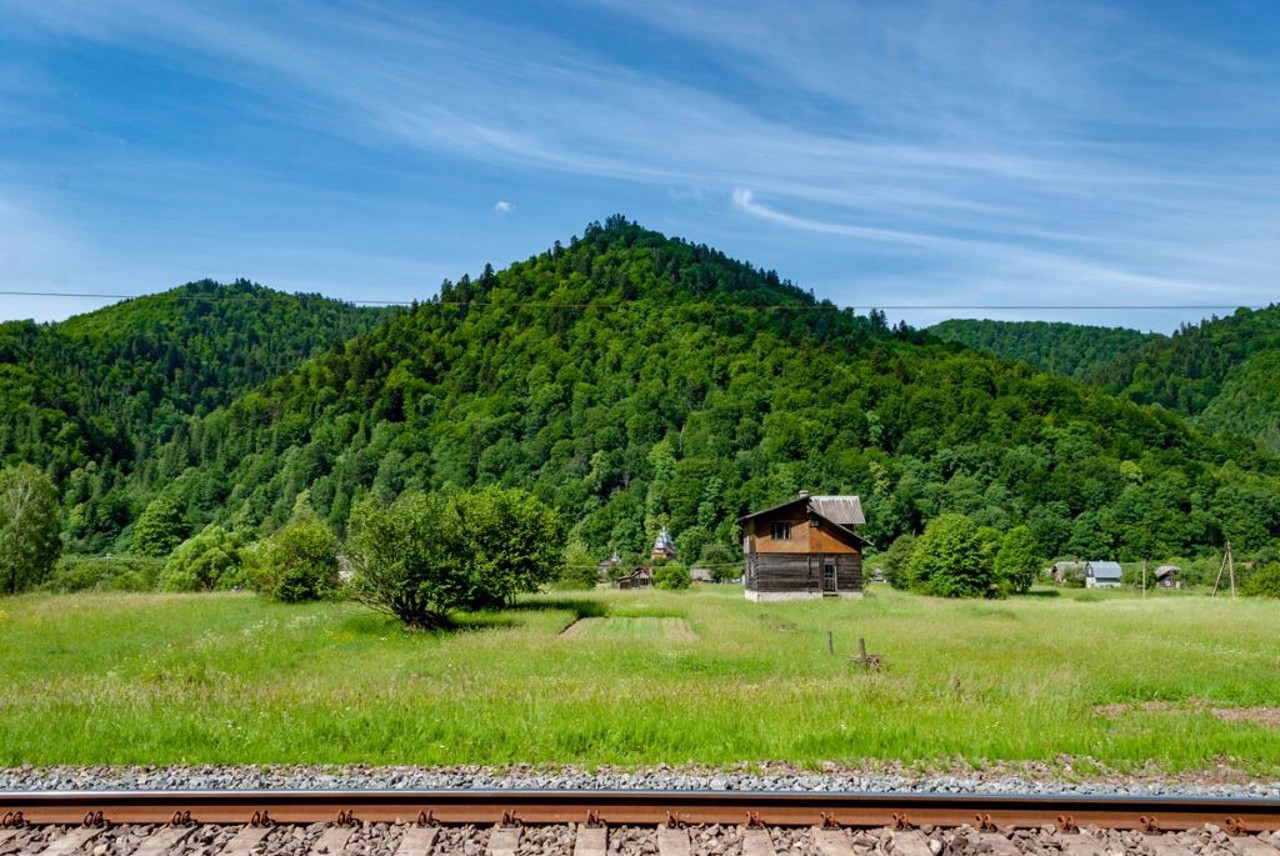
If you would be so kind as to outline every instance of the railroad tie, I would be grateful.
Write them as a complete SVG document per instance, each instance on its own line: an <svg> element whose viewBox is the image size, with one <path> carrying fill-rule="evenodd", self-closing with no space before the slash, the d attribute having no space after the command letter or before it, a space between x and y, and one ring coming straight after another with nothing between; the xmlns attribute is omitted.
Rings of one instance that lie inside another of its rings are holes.
<svg viewBox="0 0 1280 856"><path fill-rule="evenodd" d="M595 827L579 825L577 832L573 849L573 856L607 856L607 835L605 827Z"/></svg>
<svg viewBox="0 0 1280 856"><path fill-rule="evenodd" d="M311 853L316 854L342 854L345 850L346 845L355 831L356 826L345 825L333 826L326 829L319 840L312 847Z"/></svg>
<svg viewBox="0 0 1280 856"><path fill-rule="evenodd" d="M394 856L430 856L438 834L438 827L422 826L415 826L409 828L397 847Z"/></svg>
<svg viewBox="0 0 1280 856"><path fill-rule="evenodd" d="M95 827L75 827L60 837L52 841L49 847L41 852L42 856L70 856L99 835L104 829Z"/></svg>
<svg viewBox="0 0 1280 856"><path fill-rule="evenodd" d="M897 856L933 856L929 846L928 839L921 833L917 831L906 831L892 833L893 853Z"/></svg>
<svg viewBox="0 0 1280 856"><path fill-rule="evenodd" d="M854 852L850 839L843 829L825 829L819 828L814 830L814 841L821 856L853 856Z"/></svg>
<svg viewBox="0 0 1280 856"><path fill-rule="evenodd" d="M246 825L237 832L224 846L218 856L250 856L253 850L269 833L271 827Z"/></svg>
<svg viewBox="0 0 1280 856"><path fill-rule="evenodd" d="M1021 851L1011 840L998 833L982 833L980 837L979 849L985 848L992 856L1021 856Z"/></svg>
<svg viewBox="0 0 1280 856"><path fill-rule="evenodd" d="M659 827L657 831L658 835L658 850L659 856L690 856L691 851L690 838L686 829L680 828Z"/></svg>
<svg viewBox="0 0 1280 856"><path fill-rule="evenodd" d="M195 827L163 827L142 841L138 849L131 856L165 856L191 833Z"/></svg>
<svg viewBox="0 0 1280 856"><path fill-rule="evenodd" d="M1192 856L1192 851L1185 847L1176 843L1172 838L1157 834L1144 835L1143 843L1150 848L1154 856Z"/></svg>
<svg viewBox="0 0 1280 856"><path fill-rule="evenodd" d="M742 846L742 856L777 856L777 852L767 830L746 828L742 830L743 841Z"/></svg>
<svg viewBox="0 0 1280 856"><path fill-rule="evenodd" d="M519 843L521 829L517 827L495 827L491 830L487 850L488 856L515 856Z"/></svg>
<svg viewBox="0 0 1280 856"><path fill-rule="evenodd" d="M1098 841L1089 835L1081 834L1069 834L1059 836L1063 854L1067 856L1105 856L1104 851Z"/></svg>
<svg viewBox="0 0 1280 856"><path fill-rule="evenodd" d="M0 828L0 849L3 849L4 845L12 838L16 837L19 830L15 828Z"/></svg>

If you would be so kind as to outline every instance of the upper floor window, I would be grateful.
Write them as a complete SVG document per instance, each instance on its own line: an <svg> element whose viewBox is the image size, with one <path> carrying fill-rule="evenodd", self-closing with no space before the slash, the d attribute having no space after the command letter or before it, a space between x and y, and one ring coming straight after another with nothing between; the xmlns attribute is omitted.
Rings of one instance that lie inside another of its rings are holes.
<svg viewBox="0 0 1280 856"><path fill-rule="evenodd" d="M771 522L771 537L775 540L790 540L791 536L791 524L788 522Z"/></svg>

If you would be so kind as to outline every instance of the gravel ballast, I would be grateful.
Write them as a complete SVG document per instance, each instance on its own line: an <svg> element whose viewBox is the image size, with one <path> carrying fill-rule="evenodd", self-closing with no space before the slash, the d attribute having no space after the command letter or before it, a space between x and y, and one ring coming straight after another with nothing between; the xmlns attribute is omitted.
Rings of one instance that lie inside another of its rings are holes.
<svg viewBox="0 0 1280 856"><path fill-rule="evenodd" d="M880 793L1005 794L1045 794L1218 797L1223 798L1280 798L1280 780L1208 773L1165 778L1113 774L1077 780L1060 777L985 771L917 775L902 771L871 771L834 768L818 771L796 769L783 765L762 765L751 769L727 770L682 769L664 766L629 770L563 768L548 770L520 766L502 769L477 767L441 768L338 766L48 767L0 768L0 791L119 790L497 790L509 789L564 790L786 791Z"/></svg>

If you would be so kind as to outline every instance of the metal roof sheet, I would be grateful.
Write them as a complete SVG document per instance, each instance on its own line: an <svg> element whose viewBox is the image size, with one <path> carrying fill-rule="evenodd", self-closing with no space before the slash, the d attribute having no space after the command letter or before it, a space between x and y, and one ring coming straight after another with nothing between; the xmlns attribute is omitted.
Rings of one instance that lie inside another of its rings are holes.
<svg viewBox="0 0 1280 856"><path fill-rule="evenodd" d="M1121 580L1122 576L1122 569L1119 563L1111 561L1093 561L1086 563L1086 569L1092 572L1094 579Z"/></svg>
<svg viewBox="0 0 1280 856"><path fill-rule="evenodd" d="M810 507L819 515L842 526L865 525L865 519L861 506L859 497L854 494L844 496L809 496Z"/></svg>

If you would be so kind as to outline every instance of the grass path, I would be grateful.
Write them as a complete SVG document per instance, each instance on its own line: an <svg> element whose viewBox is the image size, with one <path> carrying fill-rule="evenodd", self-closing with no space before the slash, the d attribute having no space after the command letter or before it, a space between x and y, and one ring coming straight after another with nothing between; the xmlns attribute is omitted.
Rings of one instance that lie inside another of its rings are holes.
<svg viewBox="0 0 1280 856"><path fill-rule="evenodd" d="M0 764L368 763L459 764L729 764L780 759L801 764L895 759L924 764L1071 761L1083 773L1094 758L1113 769L1179 772L1228 765L1260 776L1280 773L1280 729L1257 712L1280 707L1280 611L1274 603L1194 597L1024 598L1001 602L943 602L878 589L865 600L750 605L733 589L686 592L613 592L533 598L512 610L471 617L453 634L411 634L353 604L279 605L247 595L33 595L0 599ZM860 636L888 662L887 671L867 675L849 663ZM562 635L579 618L607 618L588 633ZM826 631L834 633L838 656L827 654Z"/></svg>

